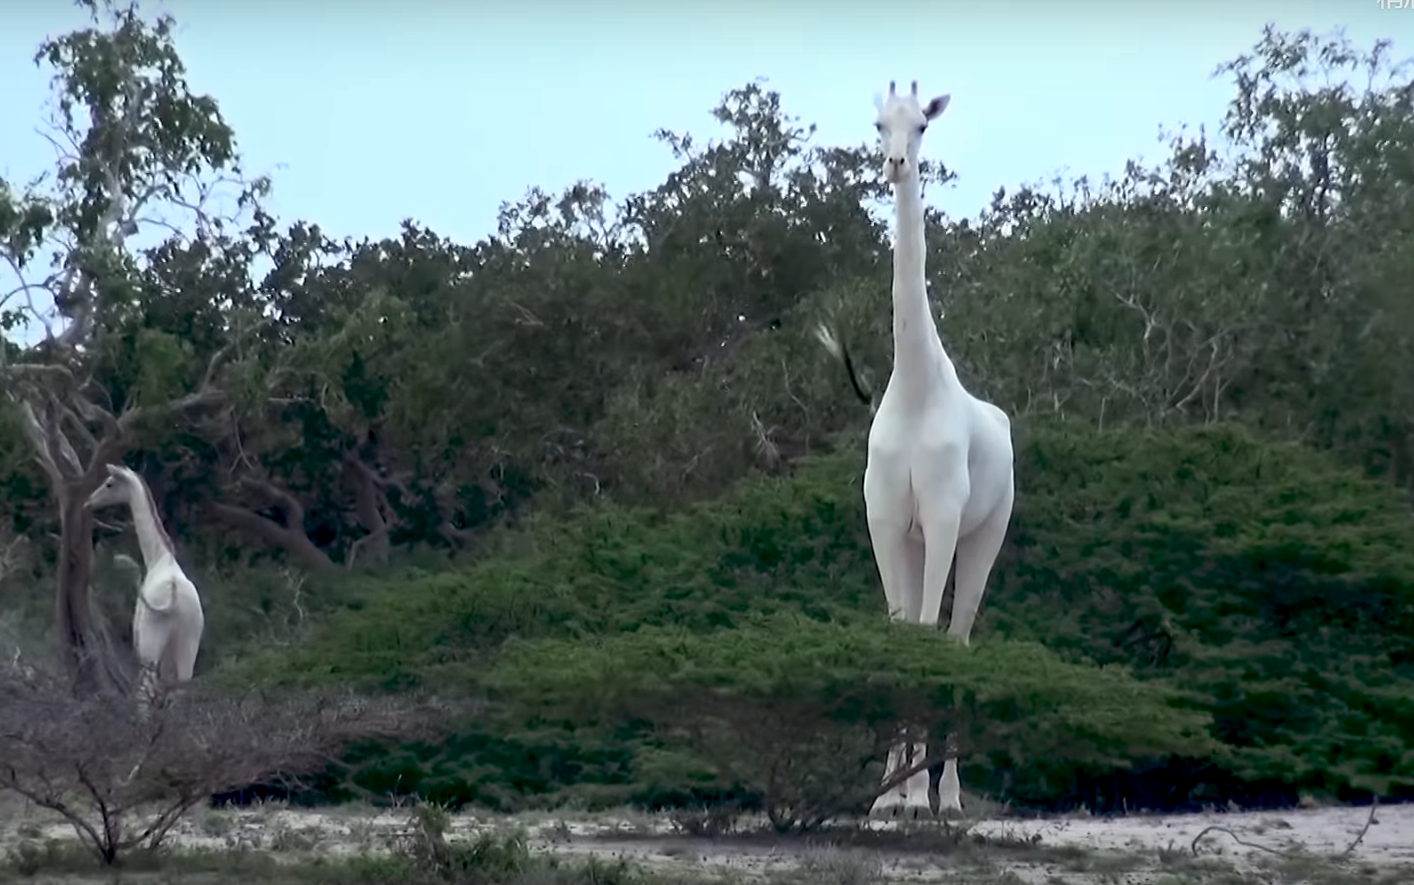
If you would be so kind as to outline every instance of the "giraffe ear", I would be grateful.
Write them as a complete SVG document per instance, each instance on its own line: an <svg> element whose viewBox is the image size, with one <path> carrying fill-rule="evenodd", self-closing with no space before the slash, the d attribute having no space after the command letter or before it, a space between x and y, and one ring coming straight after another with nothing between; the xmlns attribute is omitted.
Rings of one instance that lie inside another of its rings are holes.
<svg viewBox="0 0 1414 885"><path fill-rule="evenodd" d="M941 115L950 103L950 93L932 98L929 102L923 109L924 117L931 121Z"/></svg>

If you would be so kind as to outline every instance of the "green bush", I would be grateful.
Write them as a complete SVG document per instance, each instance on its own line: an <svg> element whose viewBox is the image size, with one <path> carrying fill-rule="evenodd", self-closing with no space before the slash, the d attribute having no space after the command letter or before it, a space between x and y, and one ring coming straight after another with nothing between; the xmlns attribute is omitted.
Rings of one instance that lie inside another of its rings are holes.
<svg viewBox="0 0 1414 885"><path fill-rule="evenodd" d="M1013 653L1006 641L1041 644L1076 666L1124 664L1156 690L1145 703L1158 703L1172 684L1213 720L1209 732L1223 747L1180 776L1148 757L1163 749L1119 729L1085 762L1068 754L1053 768L988 747L963 776L1028 804L1080 801L1088 783L1122 761L1139 765L1134 777L1160 780L1171 804L1202 795L1241 799L1261 793L1397 791L1414 781L1414 517L1399 494L1306 449L1264 442L1234 427L1104 432L1066 424L1034 423L1018 428L1018 510L974 635L978 655ZM228 676L359 681L386 685L435 684L477 694L493 690L526 649L545 648L581 664L604 660L603 647L635 659L659 653L666 636L681 635L720 652L769 633L776 648L817 642L826 626L863 643L883 610L860 497L861 456L852 452L805 461L791 478L753 479L713 502L667 515L605 507L530 521L505 552L469 569L364 586L365 603L327 616L306 645L259 655ZM439 748L387 748L361 765L362 783L508 807L543 801L672 803L726 796L759 798L759 785L686 744L662 739L663 723L627 716L612 724L546 713L538 718L501 717L468 724L459 741ZM979 727L1003 742L1025 716L989 708ZM1021 659L977 674L1001 690L1027 670ZM940 666L950 653L942 643L931 644ZM598 698L591 684L580 682L578 692Z"/></svg>
<svg viewBox="0 0 1414 885"><path fill-rule="evenodd" d="M774 823L782 830L809 829L851 807L868 805L883 772L877 763L906 726L928 727L935 741L953 733L967 757L1050 774L1076 765L1125 766L1137 757L1202 756L1217 749L1206 734L1207 716L1173 706L1182 697L1162 686L1138 683L1117 667L1098 668L1065 662L1036 644L1001 642L967 649L936 631L889 621L881 614L849 624L826 623L789 615L770 616L736 629L704 632L654 627L588 640L547 639L516 643L507 648L486 682L503 701L533 717L556 716L582 725L613 727L625 722L652 722L654 739L692 749L727 784L759 794Z"/></svg>
<svg viewBox="0 0 1414 885"><path fill-rule="evenodd" d="M1261 441L1239 427L1213 427L1161 433L1107 433L1054 425L1030 429L1019 457L1021 494L1008 558L984 608L995 634L1034 640L1092 662L1130 661L1146 674L1172 679L1194 693L1214 716L1214 734L1230 748L1229 771L1242 780L1316 791L1370 790L1380 793L1414 784L1414 517L1403 496L1310 450ZM1117 639L1136 622L1172 635L1172 650L1162 662L1148 656L1152 646L1121 649Z"/></svg>
<svg viewBox="0 0 1414 885"><path fill-rule="evenodd" d="M421 682L432 668L464 663L474 673L511 637L588 637L658 625L704 630L728 629L764 614L791 612L823 620L877 613L882 604L866 535L861 534L863 503L839 492L857 480L858 467L845 457L809 461L794 478L752 482L721 500L669 515L609 506L580 511L568 519L531 518L516 551L464 571L420 575L383 588L364 605L331 614L305 647L259 655L240 671L242 680L253 671L266 678L358 680L392 686Z"/></svg>

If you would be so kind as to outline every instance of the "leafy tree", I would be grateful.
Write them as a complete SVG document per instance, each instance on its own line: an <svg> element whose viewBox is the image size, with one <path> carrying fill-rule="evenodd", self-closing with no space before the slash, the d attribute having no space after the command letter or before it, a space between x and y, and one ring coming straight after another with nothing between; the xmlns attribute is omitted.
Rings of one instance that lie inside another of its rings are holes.
<svg viewBox="0 0 1414 885"><path fill-rule="evenodd" d="M210 208L223 185L236 185L238 206L254 208L258 233L268 221L257 209L266 181L241 182L233 135L211 98L191 93L171 38L171 17L145 23L134 8L82 0L96 26L44 41L34 59L55 68L52 132L57 169L26 187L0 186L0 249L20 280L21 297L6 302L5 329L14 331L25 318L39 323L40 292L51 300L63 327L33 348L21 351L7 342L1 366L6 392L59 512L60 536L56 592L57 628L74 675L87 685L97 682L89 592L93 520L82 505L109 463L122 455L144 426L169 424L221 403L218 376L250 305L240 272L252 253L251 241ZM178 225L183 213L196 233L174 233L157 247L141 251L129 245L146 225ZM38 264L45 252L53 256L47 274Z"/></svg>

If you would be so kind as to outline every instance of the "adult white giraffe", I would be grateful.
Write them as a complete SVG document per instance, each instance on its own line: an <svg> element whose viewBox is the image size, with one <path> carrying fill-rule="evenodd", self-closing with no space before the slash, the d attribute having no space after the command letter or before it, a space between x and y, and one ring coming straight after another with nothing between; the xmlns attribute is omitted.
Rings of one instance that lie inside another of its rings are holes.
<svg viewBox="0 0 1414 885"><path fill-rule="evenodd" d="M90 509L126 504L131 512L145 568L136 600L132 630L134 647L140 668L139 707L144 710L152 703L160 685L189 681L192 677L204 626L204 613L198 592L177 561L174 546L163 526L148 486L137 473L125 467L111 464L106 466L110 477L86 500L85 506Z"/></svg>
<svg viewBox="0 0 1414 885"><path fill-rule="evenodd" d="M943 114L951 96L941 95L920 106L915 80L909 95L898 95L891 81L887 98L875 98L884 177L892 185L896 207L893 284L893 368L870 428L863 488L871 543L891 617L932 626L938 624L945 586L956 555L954 599L947 635L967 645L987 581L1007 531L1014 499L1013 452L1009 419L1001 409L966 392L940 340L929 305L925 281L925 234L919 163L920 142L929 123ZM926 768L875 800L871 815L889 817L931 817ZM940 811L961 811L961 789L955 753L948 754L939 787ZM924 744L906 742L890 751L885 781L926 756Z"/></svg>

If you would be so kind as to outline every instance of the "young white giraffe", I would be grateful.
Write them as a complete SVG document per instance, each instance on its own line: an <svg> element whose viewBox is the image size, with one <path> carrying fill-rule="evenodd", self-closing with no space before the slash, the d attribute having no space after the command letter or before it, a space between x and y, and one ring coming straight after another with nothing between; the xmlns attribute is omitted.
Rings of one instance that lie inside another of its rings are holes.
<svg viewBox="0 0 1414 885"><path fill-rule="evenodd" d="M925 283L925 239L919 163L920 142L929 123L943 114L951 96L939 95L920 107L915 80L909 95L898 95L891 81L887 98L875 98L884 177L893 187L896 205L893 284L893 368L870 428L863 488L871 543L891 617L934 627L939 621L945 586L956 554L954 596L948 635L967 645L988 578L1008 528L1014 497L1013 452L1009 419L1002 410L966 392L942 344L930 310ZM877 799L870 815L890 817L931 816L926 768ZM961 790L955 755L948 755L939 787L940 811L961 811ZM890 752L885 780L925 757L924 745L905 743Z"/></svg>
<svg viewBox="0 0 1414 885"><path fill-rule="evenodd" d="M190 681L204 628L204 613L198 592L177 561L173 544L162 524L149 488L137 473L125 467L109 464L109 477L88 499L85 505L89 509L126 504L132 515L145 569L136 600L132 630L134 647L140 668L139 707L144 710L152 703L161 685Z"/></svg>

